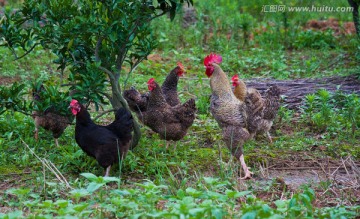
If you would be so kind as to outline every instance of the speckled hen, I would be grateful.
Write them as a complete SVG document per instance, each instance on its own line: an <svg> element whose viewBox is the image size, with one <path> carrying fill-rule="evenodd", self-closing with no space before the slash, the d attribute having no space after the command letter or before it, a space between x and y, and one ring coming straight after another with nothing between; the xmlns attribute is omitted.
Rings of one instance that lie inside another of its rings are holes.
<svg viewBox="0 0 360 219"><path fill-rule="evenodd" d="M181 139L186 135L188 128L192 125L195 118L196 107L194 99L190 99L186 102L184 104L180 104L173 106L167 103L160 86L157 84L152 77L147 83L148 83L149 94L148 99L147 109L141 113L141 119L144 124L149 127L155 132L159 134L161 139L177 141ZM168 141L167 146L168 148Z"/></svg>
<svg viewBox="0 0 360 219"><path fill-rule="evenodd" d="M259 91L254 88L247 88L245 83L239 79L238 75L234 75L231 80L234 87L234 95L241 101L245 101L247 107L248 125L248 130L252 138L257 134L266 133L269 141L272 142L272 138L269 132L273 124L273 120L274 120L277 114L278 110L280 106L280 89L275 85L270 87L265 93L264 99L260 94Z"/></svg>

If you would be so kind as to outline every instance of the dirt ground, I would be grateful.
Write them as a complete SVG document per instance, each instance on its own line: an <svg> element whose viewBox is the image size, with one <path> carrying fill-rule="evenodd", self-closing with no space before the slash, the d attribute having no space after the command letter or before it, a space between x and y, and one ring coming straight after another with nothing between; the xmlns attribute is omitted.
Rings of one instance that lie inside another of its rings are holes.
<svg viewBox="0 0 360 219"><path fill-rule="evenodd" d="M337 160L331 157L317 158L305 152L298 152L285 159L282 159L278 157L271 160L266 164L258 164L260 174L254 179L259 182L262 187L272 184L271 192L259 189L257 194L259 198L267 200L286 198L290 194L299 190L303 186L309 186L316 191L317 198L314 205L318 207L345 205L360 205L360 162L352 160L351 156Z"/></svg>
<svg viewBox="0 0 360 219"><path fill-rule="evenodd" d="M21 79L17 77L16 77L0 76L0 85L9 85L15 82L15 81L19 81Z"/></svg>

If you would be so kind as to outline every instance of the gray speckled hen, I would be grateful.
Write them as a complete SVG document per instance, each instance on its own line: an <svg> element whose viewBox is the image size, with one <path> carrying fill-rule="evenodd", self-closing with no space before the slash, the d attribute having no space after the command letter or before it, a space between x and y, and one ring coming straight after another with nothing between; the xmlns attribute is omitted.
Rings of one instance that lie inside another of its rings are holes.
<svg viewBox="0 0 360 219"><path fill-rule="evenodd" d="M195 106L195 100L191 99L183 104L179 104L175 106L172 106L167 103L160 87L152 77L148 82L148 87L150 92L146 111L142 112L142 121L145 125L149 127L155 132L159 134L162 139L169 140L177 141L183 138L186 134L188 129L192 124L195 118L196 107Z"/></svg>
<svg viewBox="0 0 360 219"><path fill-rule="evenodd" d="M265 92L264 103L263 118L260 123L258 132L260 133L265 132L270 142L272 142L272 138L269 132L273 124L273 122L277 114L280 107L280 89L275 85L270 87L269 87L267 91Z"/></svg>
<svg viewBox="0 0 360 219"><path fill-rule="evenodd" d="M248 130L252 138L257 134L266 133L269 141L272 142L272 139L269 132L273 124L273 120L274 120L278 112L280 105L280 89L275 85L270 87L265 93L264 99L260 94L255 88L247 88L245 83L239 79L238 75L234 75L231 80L234 87L233 91L235 96L241 101L245 101L247 107L248 123Z"/></svg>

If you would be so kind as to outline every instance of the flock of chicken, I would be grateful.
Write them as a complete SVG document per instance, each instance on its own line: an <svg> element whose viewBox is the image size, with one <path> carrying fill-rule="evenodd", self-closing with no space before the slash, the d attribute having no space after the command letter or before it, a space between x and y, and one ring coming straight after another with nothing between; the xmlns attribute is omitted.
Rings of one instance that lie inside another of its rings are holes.
<svg viewBox="0 0 360 219"><path fill-rule="evenodd" d="M273 142L269 132L280 105L280 91L278 87L272 85L266 92L263 98L255 88L247 88L245 83L236 75L231 78L233 90L226 75L221 68L222 56L215 54L210 54L203 60L206 68L206 74L210 79L210 84L212 92L210 104L210 111L222 130L223 139L230 151L240 162L245 173L244 179L249 179L252 175L244 160L242 147L245 142L260 133L266 133L270 142ZM124 91L124 96L128 103L130 110L134 112L141 123L150 128L162 138L167 141L166 149L171 141L177 141L183 138L196 117L195 99L190 99L184 103L180 102L177 91L178 78L183 75L185 71L181 63L177 63L177 67L169 73L161 86L152 78L147 82L149 92L142 94L134 88ZM130 113L122 107L116 112L115 119L112 123L106 126L97 125L92 121L89 113L85 107L76 100L72 100L69 107L76 119L75 138L77 143L85 153L95 158L102 167L106 169L105 176L109 176L111 165L124 159L129 149L132 137L133 119ZM57 116L55 121L51 121L53 112L49 111L42 114L34 113L36 127L35 132L36 139L39 125L52 132L55 139L59 137L69 123L69 119L64 116L63 120Z"/></svg>

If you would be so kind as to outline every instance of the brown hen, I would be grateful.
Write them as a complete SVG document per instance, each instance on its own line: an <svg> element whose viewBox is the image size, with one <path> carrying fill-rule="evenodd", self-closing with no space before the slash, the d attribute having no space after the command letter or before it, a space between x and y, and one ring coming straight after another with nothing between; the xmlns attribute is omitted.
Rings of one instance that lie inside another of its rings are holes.
<svg viewBox="0 0 360 219"><path fill-rule="evenodd" d="M43 127L46 130L51 131L55 141L55 145L59 147L58 139L63 133L67 127L67 126L71 124L72 120L72 119L67 116L61 115L58 113L54 107L49 107L49 108L42 112L38 111L33 111L32 116L34 119L35 128L34 133L34 137L37 141L38 139L39 127ZM43 92L45 88L42 84L37 90L33 90L33 97L34 101L42 101L41 96L41 92Z"/></svg>
<svg viewBox="0 0 360 219"><path fill-rule="evenodd" d="M165 98L160 87L152 77L148 82L149 93L147 106L145 111L137 114L139 118L143 123L145 125L151 128L155 132L159 134L161 139L177 141L183 138L186 134L188 129L192 124L195 118L196 107L195 106L195 100L191 99L184 103L173 106L167 103ZM132 91L131 94L135 99L141 98L141 94L137 92ZM168 141L166 146L168 147Z"/></svg>
<svg viewBox="0 0 360 219"><path fill-rule="evenodd" d="M177 105L181 103L178 96L177 88L179 77L184 74L185 70L181 62L178 62L177 65L167 76L161 87L162 92L165 99L167 103L171 106ZM124 97L127 101L131 110L136 113L139 118L141 118L141 112L146 111L147 106L149 97L149 93L140 94L134 87L130 87L132 89L124 91Z"/></svg>

